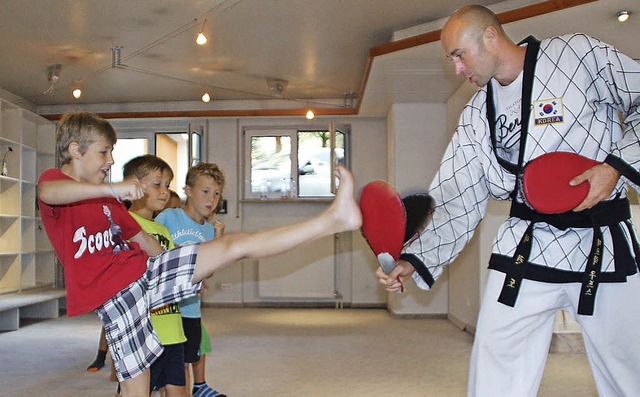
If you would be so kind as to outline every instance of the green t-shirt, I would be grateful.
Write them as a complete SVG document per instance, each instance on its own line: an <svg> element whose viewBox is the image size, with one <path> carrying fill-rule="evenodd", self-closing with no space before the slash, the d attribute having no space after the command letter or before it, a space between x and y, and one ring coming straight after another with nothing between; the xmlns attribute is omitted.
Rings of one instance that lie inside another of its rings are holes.
<svg viewBox="0 0 640 397"><path fill-rule="evenodd" d="M182 325L182 318L178 303L172 303L151 311L151 319L153 327L160 341L164 345L172 345L182 343L186 341L186 337ZM134 213L130 212L133 218L136 220L143 230L158 240L162 248L166 250L175 248L168 229L164 226L154 221L143 218Z"/></svg>

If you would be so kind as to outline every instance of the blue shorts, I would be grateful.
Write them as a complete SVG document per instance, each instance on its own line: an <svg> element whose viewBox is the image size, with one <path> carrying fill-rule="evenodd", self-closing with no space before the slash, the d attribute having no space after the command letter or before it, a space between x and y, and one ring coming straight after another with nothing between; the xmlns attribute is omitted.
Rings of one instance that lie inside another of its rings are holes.
<svg viewBox="0 0 640 397"><path fill-rule="evenodd" d="M142 276L101 306L96 311L103 323L105 334L119 381L125 381L138 375L151 366L164 349L153 329L149 311L197 294L201 286L201 282L195 285L191 282L195 268L198 245L190 245L163 252L155 257L149 258L146 271Z"/></svg>
<svg viewBox="0 0 640 397"><path fill-rule="evenodd" d="M150 380L151 390L157 390L167 385L182 386L186 385L184 362L183 346L182 342L177 344L164 346L164 351L151 366L150 375Z"/></svg>

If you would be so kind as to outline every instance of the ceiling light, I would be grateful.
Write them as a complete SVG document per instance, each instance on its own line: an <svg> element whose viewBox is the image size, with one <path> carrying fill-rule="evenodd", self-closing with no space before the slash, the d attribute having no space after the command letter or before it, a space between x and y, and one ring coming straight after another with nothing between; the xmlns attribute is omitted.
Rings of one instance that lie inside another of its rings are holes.
<svg viewBox="0 0 640 397"><path fill-rule="evenodd" d="M204 28L206 21L206 19L204 19L201 30L198 33L196 38L196 42L198 45L202 45L206 44L207 40L207 38L204 34Z"/></svg>
<svg viewBox="0 0 640 397"><path fill-rule="evenodd" d="M310 120L314 119L315 115L313 111L310 108L306 113L306 118Z"/></svg>
<svg viewBox="0 0 640 397"><path fill-rule="evenodd" d="M201 98L203 102L208 103L211 99L210 94L207 92L205 92L202 96L202 98Z"/></svg>
<svg viewBox="0 0 640 397"><path fill-rule="evenodd" d="M72 96L73 94L74 98L79 99L82 95L82 90L79 88L77 88L72 91Z"/></svg>
<svg viewBox="0 0 640 397"><path fill-rule="evenodd" d="M112 57L112 62L111 67L113 68L120 67L122 66L121 61L121 51L123 47L121 46L111 47Z"/></svg>
<svg viewBox="0 0 640 397"><path fill-rule="evenodd" d="M62 65L58 64L53 64L48 67L47 72L47 79L49 83L49 87L42 94L50 94L53 92L55 85L59 82Z"/></svg>
<svg viewBox="0 0 640 397"><path fill-rule="evenodd" d="M272 78L267 78L267 84L270 90L273 97L281 98L283 95L284 90L287 88L288 82L287 80Z"/></svg>
<svg viewBox="0 0 640 397"><path fill-rule="evenodd" d="M630 16L630 12L625 10L624 10L617 13L617 18L619 22L624 22L628 20Z"/></svg>

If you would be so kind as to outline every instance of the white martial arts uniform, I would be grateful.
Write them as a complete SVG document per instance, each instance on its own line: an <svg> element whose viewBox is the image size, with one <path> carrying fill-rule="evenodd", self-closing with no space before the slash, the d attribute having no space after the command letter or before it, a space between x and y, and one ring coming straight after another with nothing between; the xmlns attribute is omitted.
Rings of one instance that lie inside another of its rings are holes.
<svg viewBox="0 0 640 397"><path fill-rule="evenodd" d="M523 42L528 47L523 76L513 83L524 89L519 101L503 102L513 95L490 83L478 91L463 110L456 130L429 190L437 203L430 226L401 256L415 267L414 279L420 288L429 289L448 264L454 260L470 239L485 214L488 199L506 200L513 199L527 210L517 179L527 162L547 152L567 151L610 164L622 174L609 200L619 204L603 218L615 220L597 226L560 228L538 221L531 227L533 237L524 275L511 306L497 302L502 290L506 290L505 273L512 276L514 254L532 221L511 216L501 226L494 242L489 277L482 303L475 338L469 381L469 396L535 396L543 373L556 311L561 308L573 314L582 327L588 354L600 396L640 396L640 277L636 274L638 250L626 203L627 184L640 187L640 65L614 48L588 36L576 34L546 39L540 43L531 37ZM595 295L595 304L581 301L587 285L584 276L597 228L604 244L597 276L597 291L590 291L585 295ZM487 109L495 108L493 130L488 121ZM578 306L584 305L593 315L578 314ZM531 110L530 114L512 110L520 106ZM490 94L495 106L486 106ZM524 118L525 131L519 131Z"/></svg>

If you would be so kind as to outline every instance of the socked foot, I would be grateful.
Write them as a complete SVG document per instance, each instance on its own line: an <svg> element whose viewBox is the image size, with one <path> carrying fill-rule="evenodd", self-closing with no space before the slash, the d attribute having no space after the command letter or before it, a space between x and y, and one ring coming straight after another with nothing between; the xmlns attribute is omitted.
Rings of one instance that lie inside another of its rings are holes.
<svg viewBox="0 0 640 397"><path fill-rule="evenodd" d="M337 229L335 232L339 232L358 229L362 224L362 215L359 206L355 200L354 193L354 180L353 176L347 169L342 166L336 166L336 175L340 181L338 190L331 206L328 210L331 214L334 220Z"/></svg>

